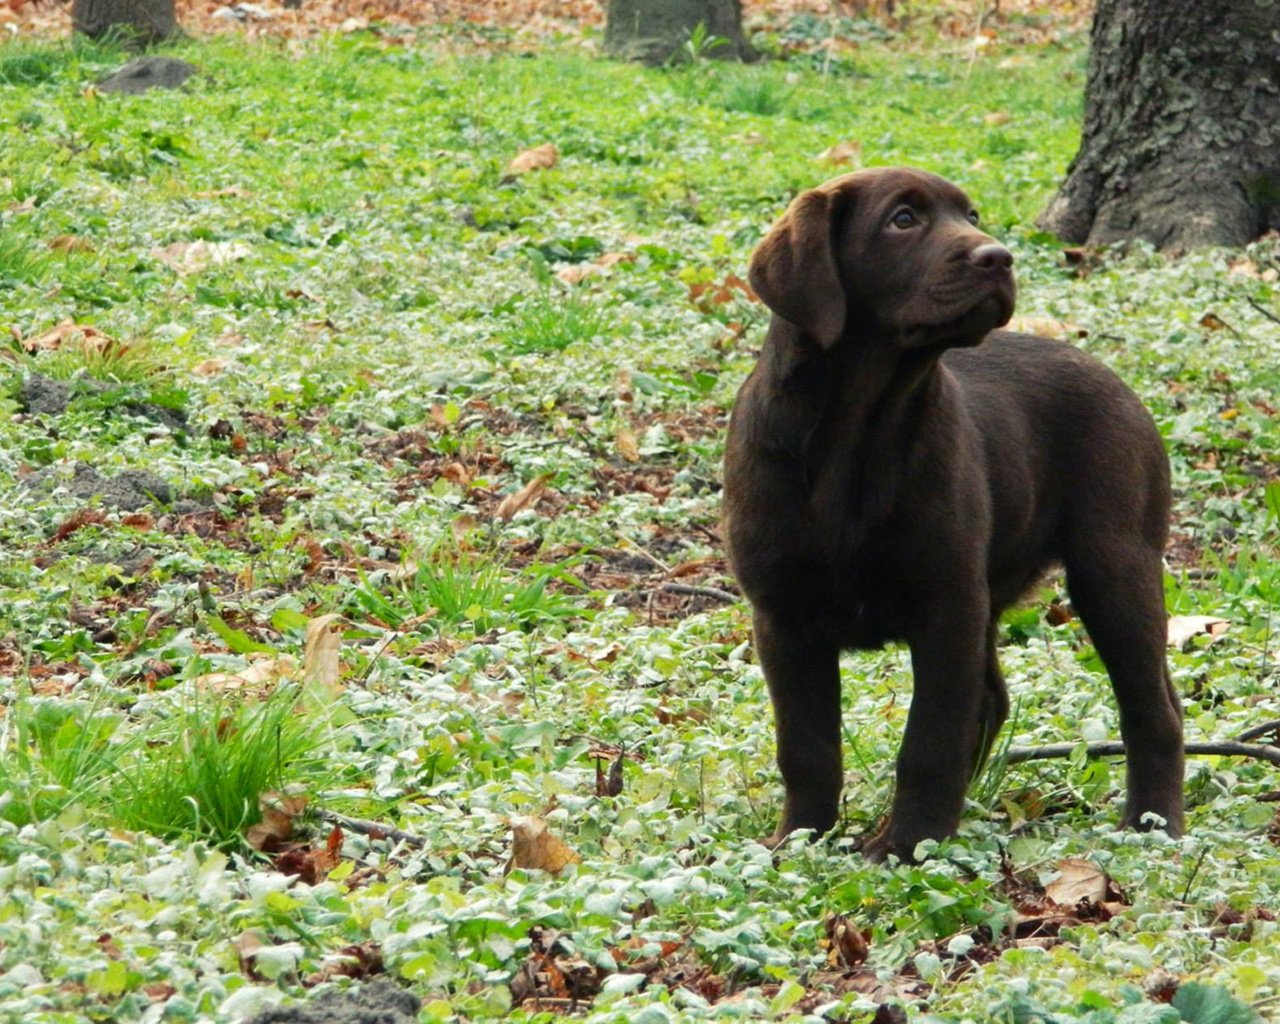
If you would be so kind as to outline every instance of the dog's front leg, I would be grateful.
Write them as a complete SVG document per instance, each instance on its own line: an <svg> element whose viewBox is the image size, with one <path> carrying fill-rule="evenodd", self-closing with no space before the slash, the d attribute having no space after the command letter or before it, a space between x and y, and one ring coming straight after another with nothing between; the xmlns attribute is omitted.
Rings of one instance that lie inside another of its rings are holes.
<svg viewBox="0 0 1280 1024"><path fill-rule="evenodd" d="M753 622L756 651L766 677L774 712L778 764L784 781L785 799L781 822L765 844L774 847L795 829L808 828L821 835L836 823L842 780L840 717L840 685L838 649L820 636L811 622L756 609Z"/></svg>
<svg viewBox="0 0 1280 1024"><path fill-rule="evenodd" d="M915 846L923 839L941 839L956 832L971 771L986 738L978 735L988 657L987 640L989 630L986 594L981 594L930 617L933 626L910 638L913 674L913 698L897 763L896 790L889 819L879 833L863 846L864 857L880 861L892 853L905 860L912 859Z"/></svg>

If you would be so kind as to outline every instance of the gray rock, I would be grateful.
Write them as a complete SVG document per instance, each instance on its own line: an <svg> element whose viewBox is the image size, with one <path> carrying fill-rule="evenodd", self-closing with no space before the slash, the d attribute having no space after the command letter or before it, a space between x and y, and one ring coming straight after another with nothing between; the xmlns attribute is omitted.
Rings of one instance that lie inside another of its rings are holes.
<svg viewBox="0 0 1280 1024"><path fill-rule="evenodd" d="M149 471L134 469L125 470L113 478L104 477L92 466L84 462L77 462L70 481L63 481L56 468L49 468L32 473L21 479L26 487L56 487L61 483L77 500L88 501L96 498L104 505L127 511L135 511L153 503L169 504L173 499L174 492L167 482Z"/></svg>
<svg viewBox="0 0 1280 1024"><path fill-rule="evenodd" d="M72 390L68 383L37 374L29 374L24 379L20 388L19 399L23 409L27 412L35 414L60 415L65 412L71 400Z"/></svg>
<svg viewBox="0 0 1280 1024"><path fill-rule="evenodd" d="M112 390L117 386L91 377L79 376L70 381L62 381L30 372L22 381L18 397L24 411L32 414L63 415L76 397L83 395L95 396ZM119 404L127 412L145 417L174 431L187 429L186 413L181 410L142 401L126 400Z"/></svg>
<svg viewBox="0 0 1280 1024"><path fill-rule="evenodd" d="M135 96L154 88L176 89L183 85L190 76L196 73L197 69L194 65L176 58L156 56L145 56L132 61L98 83L97 88L100 93L121 93Z"/></svg>
<svg viewBox="0 0 1280 1024"><path fill-rule="evenodd" d="M346 992L328 991L301 1005L271 1008L252 1017L244 1024L416 1024L420 1005L419 999L389 979L381 978Z"/></svg>

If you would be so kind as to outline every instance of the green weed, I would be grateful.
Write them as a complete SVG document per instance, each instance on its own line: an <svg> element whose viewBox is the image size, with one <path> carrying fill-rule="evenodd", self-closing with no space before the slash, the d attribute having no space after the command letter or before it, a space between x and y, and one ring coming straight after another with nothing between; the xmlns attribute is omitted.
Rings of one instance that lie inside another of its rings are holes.
<svg viewBox="0 0 1280 1024"><path fill-rule="evenodd" d="M590 343L604 337L614 322L609 312L584 295L574 291L559 294L546 290L536 295L519 309L514 323L506 335L508 347L521 354L543 354L561 351L576 343Z"/></svg>
<svg viewBox="0 0 1280 1024"><path fill-rule="evenodd" d="M24 695L8 707L0 725L0 818L17 825L26 825L55 818L71 805L95 805L100 801L129 744L120 744L117 734L124 717L87 703L36 699Z"/></svg>
<svg viewBox="0 0 1280 1024"><path fill-rule="evenodd" d="M171 839L202 840L222 849L243 848L245 829L260 820L260 799L267 793L281 790L292 781L304 781L310 792L324 785L323 753L326 725L314 715L299 712L300 690L285 685L261 701L194 691L173 696L176 706L172 716L154 723L149 743L118 764L108 811L121 825Z"/></svg>
<svg viewBox="0 0 1280 1024"><path fill-rule="evenodd" d="M501 558L440 544L433 548L424 561L400 581L365 577L349 596L351 613L363 612L394 628L412 621L417 628L438 631L465 624L477 634L498 627L526 629L583 615L584 609L570 600L560 587L582 588L564 565L534 565L517 569L505 564Z"/></svg>

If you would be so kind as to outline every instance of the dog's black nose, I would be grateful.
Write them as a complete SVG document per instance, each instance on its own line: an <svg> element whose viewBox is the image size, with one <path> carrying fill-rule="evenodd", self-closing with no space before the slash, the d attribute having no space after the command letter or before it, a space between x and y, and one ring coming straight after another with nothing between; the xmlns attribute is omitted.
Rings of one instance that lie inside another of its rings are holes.
<svg viewBox="0 0 1280 1024"><path fill-rule="evenodd" d="M977 247L969 255L969 260L981 269L990 271L1011 269L1013 262L1013 254L1003 246L997 243L989 243Z"/></svg>

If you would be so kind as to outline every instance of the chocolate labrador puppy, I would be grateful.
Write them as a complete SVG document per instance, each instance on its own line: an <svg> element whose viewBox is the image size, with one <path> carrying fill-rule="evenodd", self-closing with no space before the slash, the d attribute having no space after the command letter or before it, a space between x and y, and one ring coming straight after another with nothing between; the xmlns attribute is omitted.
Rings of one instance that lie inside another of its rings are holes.
<svg viewBox="0 0 1280 1024"><path fill-rule="evenodd" d="M755 250L749 281L773 313L759 361L738 394L729 429L725 468L725 530L731 563L753 607L755 643L772 698L785 805L772 845L799 827L824 832L835 824L842 781L839 651L905 640L913 661L914 695L897 763L897 785L889 819L862 850L872 858L911 857L918 841L955 832L968 784L983 764L1009 708L996 650L997 619L1052 563L1064 564L1072 600L1110 674L1128 756L1126 826L1183 828L1181 704L1166 670L1162 564L1170 507L1169 471L1160 436L1138 398L1104 366L1066 343L995 330L1010 319L1015 295L1011 253L978 228L978 217L966 193L938 176L909 168L879 168L851 173L800 195Z"/></svg>

